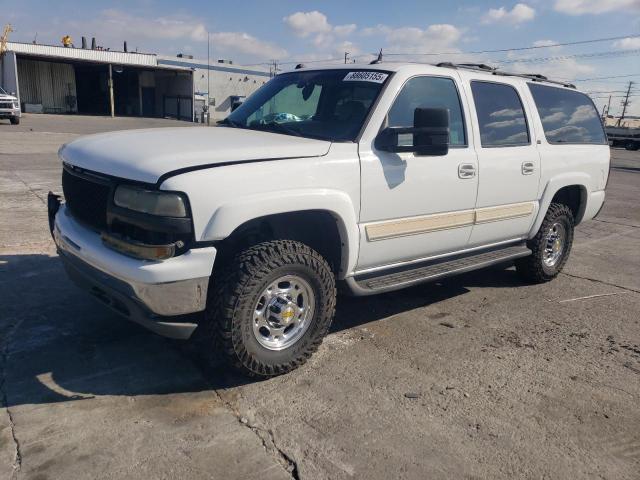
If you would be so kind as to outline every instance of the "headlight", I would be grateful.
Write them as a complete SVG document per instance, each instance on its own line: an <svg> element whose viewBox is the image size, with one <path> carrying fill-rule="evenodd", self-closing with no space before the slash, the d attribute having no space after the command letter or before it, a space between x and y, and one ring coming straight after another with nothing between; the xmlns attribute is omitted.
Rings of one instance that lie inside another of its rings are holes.
<svg viewBox="0 0 640 480"><path fill-rule="evenodd" d="M18 109L19 107L19 103L16 101L13 102L13 107L14 109Z"/></svg>
<svg viewBox="0 0 640 480"><path fill-rule="evenodd" d="M114 196L114 202L117 206L135 211L158 216L175 217L187 217L186 201L183 196L172 192L152 191L126 185L122 185L116 188Z"/></svg>

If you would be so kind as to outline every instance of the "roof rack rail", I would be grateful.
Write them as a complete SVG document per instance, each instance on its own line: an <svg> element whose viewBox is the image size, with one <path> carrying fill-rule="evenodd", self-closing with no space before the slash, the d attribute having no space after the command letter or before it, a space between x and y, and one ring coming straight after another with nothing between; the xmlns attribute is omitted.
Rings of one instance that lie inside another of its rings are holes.
<svg viewBox="0 0 640 480"><path fill-rule="evenodd" d="M463 63L442 62L435 65L438 67L453 68L460 68L481 71L494 75L509 76L524 78L537 82L542 82L560 85L569 88L576 89L576 86L570 82L551 80L545 76L540 74L532 74L509 72L501 71L496 67L492 67L485 64Z"/></svg>
<svg viewBox="0 0 640 480"><path fill-rule="evenodd" d="M496 67L492 67L488 65L484 64L472 63L459 63L445 62L442 62L435 65L439 67L454 68L463 68L467 69L484 71L491 72L498 70Z"/></svg>

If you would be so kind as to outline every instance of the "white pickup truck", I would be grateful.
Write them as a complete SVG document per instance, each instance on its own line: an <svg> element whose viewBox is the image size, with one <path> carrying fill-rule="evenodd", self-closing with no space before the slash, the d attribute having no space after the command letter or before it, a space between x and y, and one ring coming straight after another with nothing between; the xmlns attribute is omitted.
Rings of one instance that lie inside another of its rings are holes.
<svg viewBox="0 0 640 480"><path fill-rule="evenodd" d="M197 329L208 348L221 352L231 365L251 376L266 377L288 372L304 363L319 346L334 317L337 285L354 295L369 295L393 290L498 263L515 262L517 270L529 283L553 280L567 261L576 224L595 217L603 205L610 161L609 147L593 101L570 85L552 82L541 76L508 74L479 65L376 63L364 66L347 65L320 69L301 68L277 76L250 97L217 127L158 129L99 134L78 139L62 147L64 204L54 193L49 196L50 226L60 255L71 278L117 312L161 334L185 339Z"/></svg>

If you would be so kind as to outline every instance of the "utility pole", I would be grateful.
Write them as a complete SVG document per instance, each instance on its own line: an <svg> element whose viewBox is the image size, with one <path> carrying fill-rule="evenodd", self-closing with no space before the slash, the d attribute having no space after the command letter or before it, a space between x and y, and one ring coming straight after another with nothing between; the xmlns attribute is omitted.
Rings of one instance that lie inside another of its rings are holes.
<svg viewBox="0 0 640 480"><path fill-rule="evenodd" d="M211 114L210 109L210 69L211 71L210 64L210 34L211 33L207 32L207 87L207 125L210 125L210 118Z"/></svg>
<svg viewBox="0 0 640 480"><path fill-rule="evenodd" d="M601 116L603 124L606 122L606 116L608 115L610 107L611 99L611 95L609 95L609 98L607 104L603 105L602 113Z"/></svg>
<svg viewBox="0 0 640 480"><path fill-rule="evenodd" d="M626 110L630 103L629 98L631 91L632 86L634 82L630 80L628 87L625 97L621 104L622 108L622 112L621 115L618 120L617 124L618 128L621 124L621 123L624 118L626 111Z"/></svg>

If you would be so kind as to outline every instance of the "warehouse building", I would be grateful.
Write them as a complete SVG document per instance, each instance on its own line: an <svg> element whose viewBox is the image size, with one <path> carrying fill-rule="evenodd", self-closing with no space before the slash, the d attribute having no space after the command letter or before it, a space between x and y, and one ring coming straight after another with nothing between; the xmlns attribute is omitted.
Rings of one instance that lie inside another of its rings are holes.
<svg viewBox="0 0 640 480"><path fill-rule="evenodd" d="M203 108L208 101L212 121L222 119L247 96L269 80L270 72L259 69L250 69L221 61L211 63L180 55L176 57L160 57L155 54L8 42L6 52L0 58L0 86L18 95L23 113L48 113L154 117L201 121Z"/></svg>
<svg viewBox="0 0 640 480"><path fill-rule="evenodd" d="M194 59L189 56L179 55L175 57L158 57L158 64L168 66L193 69L194 90L196 109L196 117L200 118L202 108L209 100L209 110L212 121L223 119L239 104L252 93L268 81L272 76L271 71L257 67L247 67L235 65L230 60L219 60L209 63L205 60Z"/></svg>
<svg viewBox="0 0 640 480"><path fill-rule="evenodd" d="M0 78L5 89L16 92L25 113L72 113L100 115L165 117L189 120L193 119L193 71L188 68L158 65L156 55L140 53L74 48L9 42L5 53L0 61Z"/></svg>

